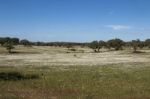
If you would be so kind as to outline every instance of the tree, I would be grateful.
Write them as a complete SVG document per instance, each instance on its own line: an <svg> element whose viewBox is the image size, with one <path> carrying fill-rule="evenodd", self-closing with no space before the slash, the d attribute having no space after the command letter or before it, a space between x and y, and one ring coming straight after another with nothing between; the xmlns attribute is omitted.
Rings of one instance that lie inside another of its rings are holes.
<svg viewBox="0 0 150 99"><path fill-rule="evenodd" d="M11 38L10 41L15 45L19 44L19 38Z"/></svg>
<svg viewBox="0 0 150 99"><path fill-rule="evenodd" d="M8 37L2 37L4 38L0 38L0 43L2 47L5 43L10 41L10 38Z"/></svg>
<svg viewBox="0 0 150 99"><path fill-rule="evenodd" d="M124 41L120 39L116 39L118 38L107 41L107 47L112 48L114 48L116 50L121 50L124 44Z"/></svg>
<svg viewBox="0 0 150 99"><path fill-rule="evenodd" d="M150 47L150 39L146 39L145 42L145 47L146 45L149 49Z"/></svg>
<svg viewBox="0 0 150 99"><path fill-rule="evenodd" d="M67 43L66 46L68 49L68 50L73 47L73 45L69 43Z"/></svg>
<svg viewBox="0 0 150 99"><path fill-rule="evenodd" d="M14 38L6 37L2 37L4 38L0 38L0 43L2 46L6 43L10 42L14 44L15 45L19 44L19 38Z"/></svg>
<svg viewBox="0 0 150 99"><path fill-rule="evenodd" d="M139 47L140 43L140 40L138 39L136 40L132 40L131 44L133 48L133 51L136 52L138 47Z"/></svg>
<svg viewBox="0 0 150 99"><path fill-rule="evenodd" d="M142 49L145 47L145 42L144 41L140 41L138 46L141 50Z"/></svg>
<svg viewBox="0 0 150 99"><path fill-rule="evenodd" d="M98 43L98 51L99 53L100 49L106 46L106 42L105 42L102 40L101 39Z"/></svg>
<svg viewBox="0 0 150 99"><path fill-rule="evenodd" d="M98 41L94 41L90 43L89 47L93 49L95 51L93 52L98 52L98 50L97 50L99 47L99 42Z"/></svg>
<svg viewBox="0 0 150 99"><path fill-rule="evenodd" d="M5 42L4 40L5 39L1 37L0 39L0 43L2 47L3 46Z"/></svg>
<svg viewBox="0 0 150 99"><path fill-rule="evenodd" d="M31 44L28 40L24 39L20 41L20 45L21 44L25 46L31 46Z"/></svg>
<svg viewBox="0 0 150 99"><path fill-rule="evenodd" d="M12 49L16 48L14 47L12 42L6 42L4 45L4 46L6 49L6 51L7 49L9 53L12 53Z"/></svg>

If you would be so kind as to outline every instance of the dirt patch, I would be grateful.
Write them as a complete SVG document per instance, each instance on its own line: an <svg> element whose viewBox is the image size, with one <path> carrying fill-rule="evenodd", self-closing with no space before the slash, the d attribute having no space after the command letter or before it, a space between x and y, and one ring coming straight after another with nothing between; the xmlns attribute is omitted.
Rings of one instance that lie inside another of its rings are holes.
<svg viewBox="0 0 150 99"><path fill-rule="evenodd" d="M150 60L148 57L150 56L149 54L145 55L139 54L120 54L120 52L118 51L111 52L95 53L51 53L27 54L16 54L8 55L1 54L0 57L0 66L14 66L31 65L37 66L50 65L99 65L104 64L121 63L138 62L149 62Z"/></svg>

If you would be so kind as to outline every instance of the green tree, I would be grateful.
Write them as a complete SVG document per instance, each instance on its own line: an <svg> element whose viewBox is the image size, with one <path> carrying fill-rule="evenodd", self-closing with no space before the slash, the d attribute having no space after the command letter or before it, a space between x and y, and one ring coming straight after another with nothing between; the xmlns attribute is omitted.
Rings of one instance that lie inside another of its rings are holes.
<svg viewBox="0 0 150 99"><path fill-rule="evenodd" d="M19 38L14 38L6 37L2 37L4 38L0 38L0 43L2 46L6 43L10 42L14 44L15 45L19 44Z"/></svg>
<svg viewBox="0 0 150 99"><path fill-rule="evenodd" d="M12 42L6 42L4 45L4 46L6 49L6 51L7 49L9 53L12 53L12 49L14 49L15 48Z"/></svg>
<svg viewBox="0 0 150 99"><path fill-rule="evenodd" d="M10 38L8 37L2 37L4 38L0 38L0 43L2 47L6 42L10 42Z"/></svg>
<svg viewBox="0 0 150 99"><path fill-rule="evenodd" d="M98 43L98 52L100 52L100 49L106 46L106 42L102 40L101 39Z"/></svg>
<svg viewBox="0 0 150 99"><path fill-rule="evenodd" d="M0 43L2 47L4 43L4 38L0 37Z"/></svg>
<svg viewBox="0 0 150 99"><path fill-rule="evenodd" d="M136 40L132 40L131 44L133 48L133 52L136 52L138 48L140 45L140 40L138 39Z"/></svg>
<svg viewBox="0 0 150 99"><path fill-rule="evenodd" d="M107 47L110 48L114 48L116 50L121 50L124 45L124 41L120 39L116 39L118 38L107 41Z"/></svg>
<svg viewBox="0 0 150 99"><path fill-rule="evenodd" d="M30 41L29 41L25 39L24 39L20 41L20 45L21 44L25 46L30 47L31 45Z"/></svg>
<svg viewBox="0 0 150 99"><path fill-rule="evenodd" d="M10 41L15 45L19 44L19 38L11 38Z"/></svg>
<svg viewBox="0 0 150 99"><path fill-rule="evenodd" d="M93 52L98 52L98 50L97 50L99 47L99 42L98 41L94 41L90 43L89 47L95 51Z"/></svg>
<svg viewBox="0 0 150 99"><path fill-rule="evenodd" d="M150 47L150 39L146 39L145 42L145 47L146 45L149 49Z"/></svg>

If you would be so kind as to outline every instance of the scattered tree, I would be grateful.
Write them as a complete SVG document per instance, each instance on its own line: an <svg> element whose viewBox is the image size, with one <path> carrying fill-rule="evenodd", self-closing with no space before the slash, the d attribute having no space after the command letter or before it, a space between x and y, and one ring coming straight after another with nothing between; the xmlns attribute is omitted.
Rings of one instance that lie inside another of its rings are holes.
<svg viewBox="0 0 150 99"><path fill-rule="evenodd" d="M29 41L25 39L24 39L20 41L20 45L21 44L25 46L29 46L27 47L31 46L31 45L30 41Z"/></svg>
<svg viewBox="0 0 150 99"><path fill-rule="evenodd" d="M73 47L72 44L68 44L70 43L66 44L66 46L68 49L68 50Z"/></svg>
<svg viewBox="0 0 150 99"><path fill-rule="evenodd" d="M149 49L150 47L150 39L146 39L145 42L145 47L146 45Z"/></svg>
<svg viewBox="0 0 150 99"><path fill-rule="evenodd" d="M97 50L99 47L99 42L98 41L94 41L90 43L89 47L93 49L95 51L93 52L98 52L98 50Z"/></svg>
<svg viewBox="0 0 150 99"><path fill-rule="evenodd" d="M5 42L4 38L0 38L0 42L1 46L3 46Z"/></svg>
<svg viewBox="0 0 150 99"><path fill-rule="evenodd" d="M15 48L12 42L6 42L4 45L4 46L6 49L6 51L7 49L9 53L12 53L12 49L14 49Z"/></svg>
<svg viewBox="0 0 150 99"><path fill-rule="evenodd" d="M133 48L133 52L137 52L137 48L138 48L140 44L140 40L138 39L136 40L132 40L132 42L131 43Z"/></svg>
<svg viewBox="0 0 150 99"><path fill-rule="evenodd" d="M98 52L100 52L100 49L106 46L106 42L101 40L98 42Z"/></svg>
<svg viewBox="0 0 150 99"><path fill-rule="evenodd" d="M19 44L19 38L11 38L11 42L15 45Z"/></svg>
<svg viewBox="0 0 150 99"><path fill-rule="evenodd" d="M118 38L110 40L107 42L107 47L112 48L114 48L116 50L122 50L123 44L124 46L124 41L120 39L116 39Z"/></svg>
<svg viewBox="0 0 150 99"><path fill-rule="evenodd" d="M146 47L150 48L150 39L148 39L144 41L140 41L139 39L131 41L128 41L124 42L123 40L116 38L117 39L112 39L106 42L102 41L103 40L97 41L96 40L90 43L84 43L68 42L32 42L25 39L24 39L20 41L19 38L4 37L0 37L0 45L5 47L7 46L11 53L11 49L13 49L12 45L13 46L19 44L21 44L25 46L29 46L30 47L31 45L40 46L51 46L66 47L69 49L67 50L75 50L71 47L78 46L85 47L89 47L93 49L95 53L96 52L100 52L100 48L101 50L104 46L105 47L109 49L114 48L112 49L119 50L123 49L123 46L128 47L132 47L135 53L135 50L136 52L138 48L139 48L143 49L142 48Z"/></svg>
<svg viewBox="0 0 150 99"><path fill-rule="evenodd" d="M0 38L0 43L2 47L5 43L6 43L10 42L14 44L15 45L19 44L19 38L15 38L5 37L4 38Z"/></svg>

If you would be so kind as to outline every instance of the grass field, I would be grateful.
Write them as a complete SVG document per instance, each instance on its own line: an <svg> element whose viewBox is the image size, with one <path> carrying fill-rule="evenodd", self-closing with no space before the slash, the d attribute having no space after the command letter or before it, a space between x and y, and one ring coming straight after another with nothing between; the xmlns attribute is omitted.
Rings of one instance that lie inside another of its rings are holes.
<svg viewBox="0 0 150 99"><path fill-rule="evenodd" d="M75 48L78 50L75 52L68 52L67 48L51 47L36 47L28 48L19 46L14 50L18 53L10 54L6 53L5 49L1 48L0 49L0 99L150 99L150 50L142 50L145 53L133 54L131 50L117 51L104 51L101 53L92 53L92 50L87 48Z"/></svg>

